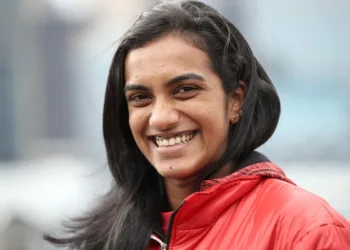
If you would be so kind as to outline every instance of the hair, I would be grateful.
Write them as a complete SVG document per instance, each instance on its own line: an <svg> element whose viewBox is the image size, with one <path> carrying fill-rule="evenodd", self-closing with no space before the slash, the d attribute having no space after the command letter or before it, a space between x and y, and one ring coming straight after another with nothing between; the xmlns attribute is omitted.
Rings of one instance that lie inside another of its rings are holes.
<svg viewBox="0 0 350 250"><path fill-rule="evenodd" d="M127 54L132 50L141 47L150 42L168 35L176 35L202 50L208 55L213 70L220 76L225 93L228 94L239 86L239 81L243 81L246 85L246 92L244 102L242 106L243 115L237 124L231 126L229 130L227 147L221 158L209 169L203 180L229 162L238 162L264 143L271 137L275 130L280 116L280 101L273 85L265 71L255 57L247 42L235 26L217 11L205 3L194 1L184 2L161 2L141 15L122 38L111 64L105 94L103 120L103 132L109 168L115 180L111 189L103 198L99 205L84 217L73 220L66 226L69 233L73 235L64 239L57 239L47 235L46 239L60 246L67 246L71 249L100 250L147 249L152 231L159 230L162 223L161 214L167 203L164 187L164 180L147 160L137 146L132 135L128 121L128 110L123 88L125 84L124 64Z"/></svg>

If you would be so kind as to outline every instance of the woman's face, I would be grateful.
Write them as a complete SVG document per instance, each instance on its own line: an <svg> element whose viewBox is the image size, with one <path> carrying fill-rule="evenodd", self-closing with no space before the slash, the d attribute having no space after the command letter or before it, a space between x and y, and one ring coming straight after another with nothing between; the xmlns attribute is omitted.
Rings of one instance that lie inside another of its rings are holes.
<svg viewBox="0 0 350 250"><path fill-rule="evenodd" d="M189 44L179 37L167 36L137 49L130 51L125 62L125 95L128 103L129 117L129 124L136 143L147 159L164 178L171 178L178 179L195 176L206 166L219 158L227 146L227 136L231 119L239 112L240 100L233 95L228 97L224 92L220 77L211 69L209 59L205 52Z"/></svg>

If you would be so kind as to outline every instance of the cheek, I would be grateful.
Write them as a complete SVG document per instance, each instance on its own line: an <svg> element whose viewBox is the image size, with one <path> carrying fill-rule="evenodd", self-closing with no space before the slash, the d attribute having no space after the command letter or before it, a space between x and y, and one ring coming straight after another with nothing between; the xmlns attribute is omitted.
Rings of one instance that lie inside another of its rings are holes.
<svg viewBox="0 0 350 250"><path fill-rule="evenodd" d="M229 129L230 123L229 118L228 120L226 109L225 111L224 105L208 105L205 110L202 108L198 110L204 110L201 113L201 124L203 136L203 140L204 140L207 148L219 147L221 145L225 145L225 141L226 141Z"/></svg>
<svg viewBox="0 0 350 250"><path fill-rule="evenodd" d="M227 115L227 113L223 105L218 105L212 104L214 105L206 105L206 107L202 106L197 108L197 110L202 110L199 114L201 118L200 118L205 129L216 133L211 135L213 136L217 133L220 134L227 130L227 129L229 125L229 121Z"/></svg>
<svg viewBox="0 0 350 250"><path fill-rule="evenodd" d="M146 124L145 123L145 119L142 115L142 111L140 110L129 110L129 125L134 138L138 145L139 142L138 141L142 138L143 132L145 128Z"/></svg>

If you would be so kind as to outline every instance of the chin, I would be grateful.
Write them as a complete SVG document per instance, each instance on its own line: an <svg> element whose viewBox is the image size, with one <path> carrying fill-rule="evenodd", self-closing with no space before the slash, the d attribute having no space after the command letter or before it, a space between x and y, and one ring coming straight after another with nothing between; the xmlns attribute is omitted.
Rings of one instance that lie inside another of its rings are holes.
<svg viewBox="0 0 350 250"><path fill-rule="evenodd" d="M167 179L183 179L191 177L192 177L199 171L193 166L188 166L184 167L184 165L179 166L167 164L157 165L156 168L157 172L164 178Z"/></svg>

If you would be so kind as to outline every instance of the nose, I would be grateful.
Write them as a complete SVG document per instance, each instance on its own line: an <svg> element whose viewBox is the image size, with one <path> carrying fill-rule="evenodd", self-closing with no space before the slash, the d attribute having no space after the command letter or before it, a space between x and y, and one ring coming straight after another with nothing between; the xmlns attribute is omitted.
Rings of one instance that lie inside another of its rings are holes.
<svg viewBox="0 0 350 250"><path fill-rule="evenodd" d="M150 126L151 126L160 131L168 130L176 126L176 125L179 121L179 113L176 111L171 103L167 101L159 101L154 104L152 112L149 121Z"/></svg>

